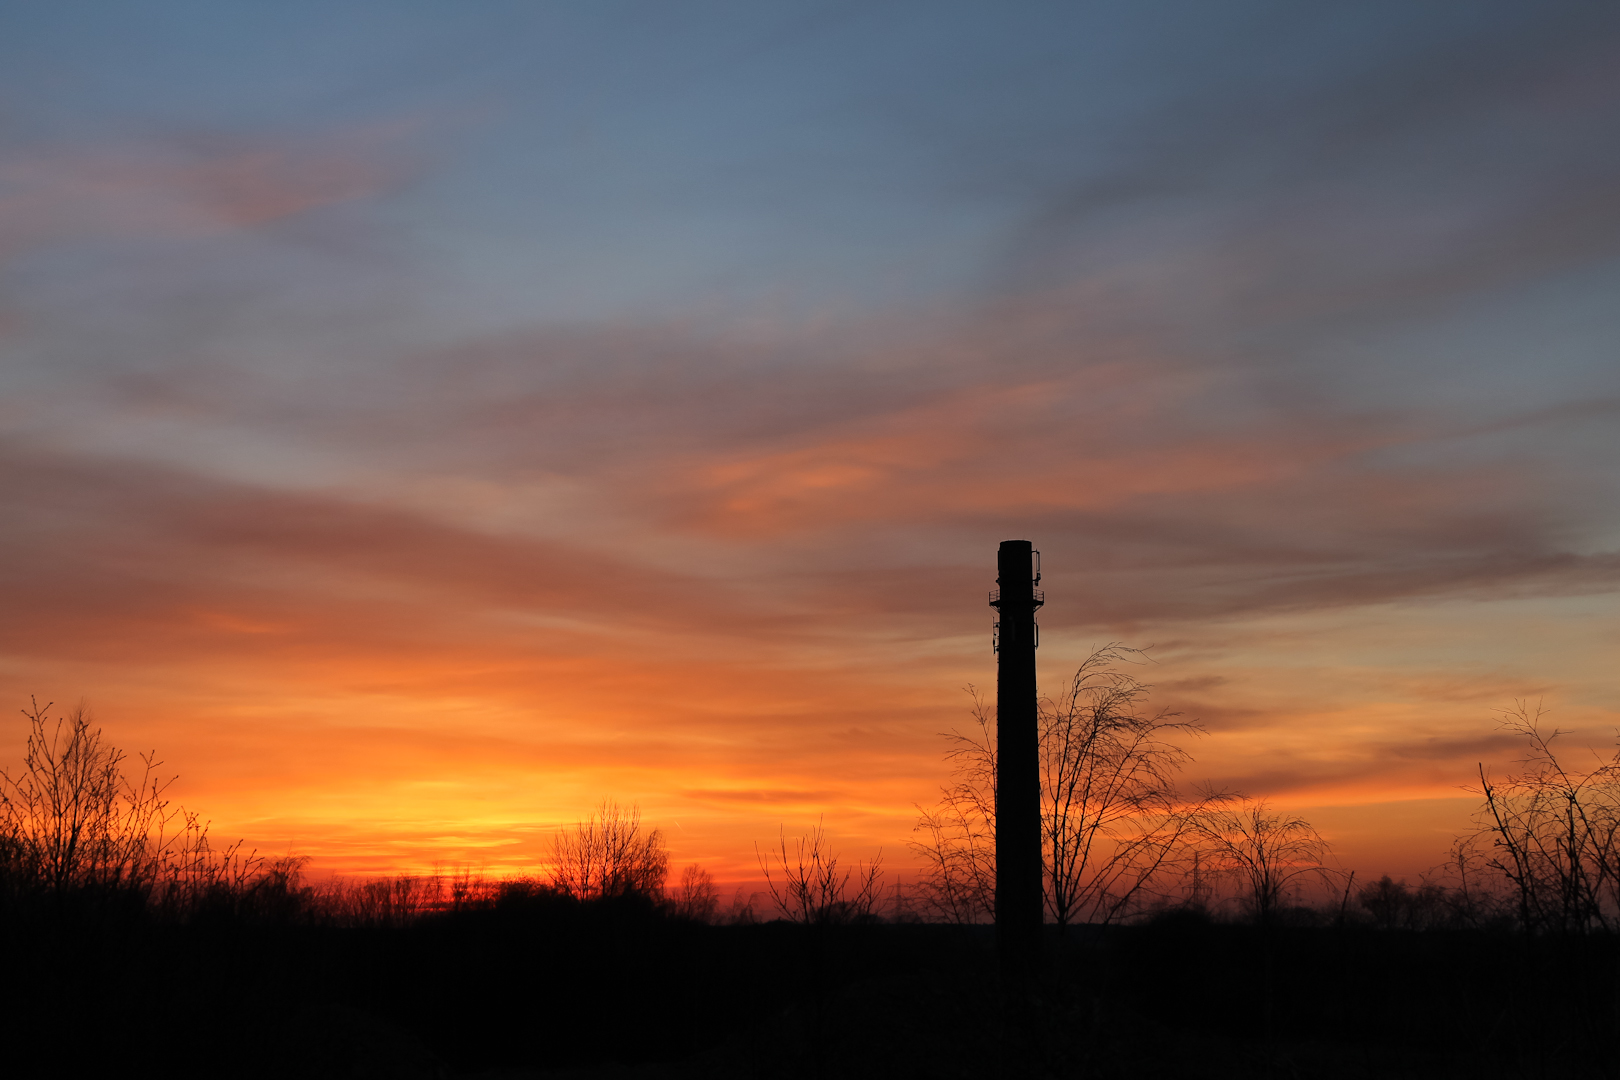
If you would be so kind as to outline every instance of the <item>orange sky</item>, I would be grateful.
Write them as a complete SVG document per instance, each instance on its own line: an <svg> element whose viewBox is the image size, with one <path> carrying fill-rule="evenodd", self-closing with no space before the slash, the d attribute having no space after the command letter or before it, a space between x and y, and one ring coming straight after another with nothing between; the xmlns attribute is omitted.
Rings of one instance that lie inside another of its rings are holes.
<svg viewBox="0 0 1620 1080"><path fill-rule="evenodd" d="M864 518L893 467L871 453L860 490L817 489L821 520L789 530L775 508L698 516L663 527L664 550L634 561L610 535L604 546L457 523L454 505L435 515L351 493L289 494L130 465L94 465L23 453L10 457L11 503L28 502L33 529L10 636L4 679L14 697L84 695L119 746L161 749L184 803L207 811L219 836L245 836L262 851L312 854L319 869L374 873L465 862L506 874L542 864L552 830L610 796L634 804L667 835L676 862L699 861L726 881L754 876L753 844L824 819L848 852L906 867L909 828L946 776L938 733L968 720L964 685L994 686L984 595L993 577L993 523L958 565L894 566L905 545L859 549L844 566L816 566L813 528L837 532ZM1183 596L1175 566L1101 566L1061 532L1046 549L1041 676L1051 693L1090 646L1113 637L1154 648L1154 701L1207 723L1186 778L1235 787L1311 814L1352 869L1414 875L1438 862L1472 806L1463 791L1478 760L1509 765L1516 747L1493 731L1492 711L1520 697L1544 698L1584 741L1600 745L1616 721L1610 665L1616 626L1608 596L1522 594L1486 583L1413 596L1372 582L1366 603L1280 600L1251 607ZM1117 494L1119 502L1203 492L1207 469L1155 473L1152 492ZM801 456L747 454L755 484L793 483ZM1293 479L1264 469L1220 485L1234 499ZM1244 572L1263 592L1284 588L1265 569Z"/></svg>

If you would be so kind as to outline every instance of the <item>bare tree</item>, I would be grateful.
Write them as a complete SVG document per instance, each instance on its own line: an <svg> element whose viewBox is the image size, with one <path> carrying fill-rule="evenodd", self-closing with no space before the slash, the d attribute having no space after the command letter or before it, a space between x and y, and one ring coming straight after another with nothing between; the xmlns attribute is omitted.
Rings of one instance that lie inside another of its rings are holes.
<svg viewBox="0 0 1620 1080"><path fill-rule="evenodd" d="M197 905L230 897L250 901L261 908L267 896L289 885L289 870L301 867L305 860L291 856L266 863L254 850L245 850L245 841L238 840L216 848L209 837L209 825L199 814L177 806L178 830L167 838L158 838L153 846L157 849L159 860L152 894L162 908L174 914L196 909Z"/></svg>
<svg viewBox="0 0 1620 1080"><path fill-rule="evenodd" d="M1385 930L1426 930L1445 925L1451 921L1451 907L1448 903L1447 889L1435 882L1425 881L1416 886L1409 886L1405 880L1396 881L1386 874L1376 881L1365 884L1356 893L1357 904L1370 915L1378 927Z"/></svg>
<svg viewBox="0 0 1620 1080"><path fill-rule="evenodd" d="M668 856L660 830L642 830L638 806L625 811L613 800L605 800L590 818L556 834L553 847L552 882L558 890L583 900L632 894L661 898L668 871Z"/></svg>
<svg viewBox="0 0 1620 1080"><path fill-rule="evenodd" d="M755 904L759 894L745 890L740 884L734 891L729 908L720 918L727 925L750 925L756 922Z"/></svg>
<svg viewBox="0 0 1620 1080"><path fill-rule="evenodd" d="M910 841L909 847L925 861L915 894L926 913L949 922L968 923L993 920L995 907L996 751L995 722L975 687L968 687L976 729L967 734L952 730L943 736L949 741L945 756L952 766L952 782L941 789L942 799L932 811L919 808L920 820L914 831L925 834L926 839Z"/></svg>
<svg viewBox="0 0 1620 1080"><path fill-rule="evenodd" d="M1144 713L1143 706L1150 688L1120 666L1142 662L1145 653L1113 642L1093 651L1080 666L1059 701L1041 702L1040 742L1043 849L1046 909L1055 922L1110 921L1127 911L1181 853L1195 815L1226 798L1214 793L1189 806L1178 795L1175 778L1190 755L1172 740L1203 733L1197 722L1175 720L1173 712ZM923 811L916 830L926 837L910 844L926 863L918 891L920 903L934 916L960 922L983 921L994 917L996 763L994 721L985 703L971 689L976 727L970 734L948 733L953 776L935 809Z"/></svg>
<svg viewBox="0 0 1620 1080"><path fill-rule="evenodd" d="M1620 929L1620 751L1607 760L1595 756L1594 765L1583 771L1566 767L1553 752L1552 743L1566 732L1544 729L1542 707L1521 701L1501 713L1500 724L1529 743L1520 772L1495 783L1481 763L1477 791L1485 800L1477 815L1480 834L1491 842L1485 865L1500 874L1512 887L1519 924L1529 932L1585 933Z"/></svg>
<svg viewBox="0 0 1620 1080"><path fill-rule="evenodd" d="M1442 898L1449 925L1479 929L1492 927L1501 928L1517 923L1517 907L1500 886L1506 883L1499 871L1490 865L1496 855L1492 840L1494 832L1481 826L1474 833L1456 837L1443 864L1432 869L1425 876L1426 881L1431 879L1443 889Z"/></svg>
<svg viewBox="0 0 1620 1080"><path fill-rule="evenodd" d="M881 851L869 862L857 862L854 868L840 871L839 858L828 845L823 824L819 822L806 836L795 839L791 853L784 831L779 831L779 844L767 854L756 852L772 900L783 918L802 923L845 923L871 918L882 893Z"/></svg>
<svg viewBox="0 0 1620 1080"><path fill-rule="evenodd" d="M703 922L714 922L718 911L719 896L711 875L699 865L691 864L684 868L679 884L672 899L672 908L683 917Z"/></svg>
<svg viewBox="0 0 1620 1080"><path fill-rule="evenodd" d="M155 753L140 755L141 774L132 780L124 771L126 754L107 742L82 705L53 720L36 699L24 713L30 725L21 767L16 773L0 769L0 831L13 880L39 884L58 896L81 889L122 890L148 897L157 895L171 906L223 885L240 886L258 869L259 860L239 843L218 850L210 845L207 825L198 815L173 804L165 795L173 779L161 779Z"/></svg>
<svg viewBox="0 0 1620 1080"><path fill-rule="evenodd" d="M1266 926L1275 920L1288 887L1306 876L1321 877L1329 871L1324 864L1329 846L1306 821L1270 811L1265 801L1244 800L1241 805L1212 804L1191 819L1194 837L1201 850L1204 869L1236 883L1242 903L1259 923Z"/></svg>
<svg viewBox="0 0 1620 1080"><path fill-rule="evenodd" d="M333 878L314 890L312 899L322 919L337 925L355 927L403 927L445 907L445 879L440 874L428 875L399 874L394 876L349 880Z"/></svg>
<svg viewBox="0 0 1620 1080"><path fill-rule="evenodd" d="M1168 710L1146 715L1141 708L1150 688L1117 665L1140 662L1141 652L1113 642L1095 651L1080 665L1061 700L1043 703L1041 714L1042 817L1047 866L1047 910L1061 927L1078 918L1107 923L1126 909L1173 856L1197 814L1185 811L1176 791L1176 775L1191 756L1169 738L1203 734L1196 721L1176 721Z"/></svg>

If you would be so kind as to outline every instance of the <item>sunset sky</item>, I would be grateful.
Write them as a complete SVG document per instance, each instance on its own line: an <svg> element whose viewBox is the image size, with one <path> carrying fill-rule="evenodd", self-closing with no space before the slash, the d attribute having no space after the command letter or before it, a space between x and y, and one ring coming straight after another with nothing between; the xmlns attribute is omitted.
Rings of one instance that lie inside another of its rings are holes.
<svg viewBox="0 0 1620 1080"><path fill-rule="evenodd" d="M1508 771L1519 751L1492 718L1516 699L1542 699L1576 756L1614 746L1620 700L1620 5L1552 2L675 3L0 1L0 583L0 761L20 757L28 698L87 704L118 746L159 750L179 800L266 853L307 853L320 870L375 874L460 862L507 874L539 866L553 830L613 796L665 831L676 867L699 861L726 883L757 876L753 846L824 820L842 851L906 868L912 824L947 776L939 733L969 722L965 685L994 688L987 598L1000 539L1030 538L1043 553L1041 682L1054 693L1093 644L1152 645L1154 702L1205 722L1185 777L1263 796L1314 821L1348 869L1416 877L1467 827L1476 762Z"/></svg>

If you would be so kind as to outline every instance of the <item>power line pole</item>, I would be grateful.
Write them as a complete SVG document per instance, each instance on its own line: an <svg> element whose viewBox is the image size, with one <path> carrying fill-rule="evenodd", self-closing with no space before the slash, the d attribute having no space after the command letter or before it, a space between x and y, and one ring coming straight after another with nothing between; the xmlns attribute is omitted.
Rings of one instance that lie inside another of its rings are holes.
<svg viewBox="0 0 1620 1080"><path fill-rule="evenodd" d="M1036 610L1045 602L1039 583L1038 554L1028 540L1006 540L999 545L997 589L990 595L990 604L998 610L994 648L997 655L996 918L998 946L1005 976L1021 982L1034 974L1039 953L1043 913L1036 666Z"/></svg>

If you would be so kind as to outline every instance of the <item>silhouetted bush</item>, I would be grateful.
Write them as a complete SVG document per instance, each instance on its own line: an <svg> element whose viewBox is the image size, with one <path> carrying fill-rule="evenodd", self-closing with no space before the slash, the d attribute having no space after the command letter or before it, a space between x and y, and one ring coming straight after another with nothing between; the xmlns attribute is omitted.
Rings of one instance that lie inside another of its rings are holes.
<svg viewBox="0 0 1620 1080"><path fill-rule="evenodd" d="M553 885L559 890L584 900L634 893L661 898L668 871L668 856L660 830L641 827L639 808L632 806L627 812L611 800L605 800L589 819L559 832L554 839L552 874Z"/></svg>
<svg viewBox="0 0 1620 1080"><path fill-rule="evenodd" d="M1620 931L1620 751L1586 769L1573 768L1558 758L1552 745L1564 732L1543 729L1544 709L1521 702L1501 714L1501 724L1526 742L1520 771L1498 782L1480 765L1478 792L1485 802L1477 813L1479 833L1459 845L1455 861L1463 874L1473 867L1495 872L1509 887L1518 924L1526 931L1577 934Z"/></svg>
<svg viewBox="0 0 1620 1080"><path fill-rule="evenodd" d="M779 831L779 844L766 853L756 852L770 898L780 918L806 924L843 924L873 920L882 897L881 851L870 862L859 862L840 870L840 857L832 848L820 821L808 833L789 844L784 831Z"/></svg>
<svg viewBox="0 0 1620 1080"><path fill-rule="evenodd" d="M1377 927L1386 930L1427 930L1452 925L1454 909L1447 901L1447 890L1439 885L1426 882L1412 888L1403 880L1397 882L1385 875L1377 881L1363 886L1356 894L1357 904L1370 915Z"/></svg>

